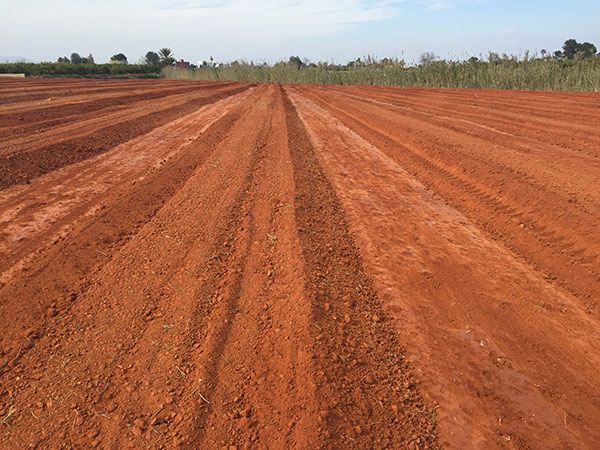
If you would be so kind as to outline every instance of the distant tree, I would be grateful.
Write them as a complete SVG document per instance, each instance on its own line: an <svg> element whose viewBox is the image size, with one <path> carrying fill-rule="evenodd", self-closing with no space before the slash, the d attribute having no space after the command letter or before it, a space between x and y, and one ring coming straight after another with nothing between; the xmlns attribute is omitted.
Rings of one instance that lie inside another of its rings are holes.
<svg viewBox="0 0 600 450"><path fill-rule="evenodd" d="M175 64L175 59L172 50L168 48L163 48L159 50L160 65L165 66L171 66Z"/></svg>
<svg viewBox="0 0 600 450"><path fill-rule="evenodd" d="M65 56L66 57L59 57L58 60L59 63L71 63L71 62L69 58Z"/></svg>
<svg viewBox="0 0 600 450"><path fill-rule="evenodd" d="M95 61L93 55L90 53L85 59L87 64L95 64Z"/></svg>
<svg viewBox="0 0 600 450"><path fill-rule="evenodd" d="M145 59L145 64L150 65L158 66L160 63L160 57L157 52L152 51L148 51L146 54Z"/></svg>
<svg viewBox="0 0 600 450"><path fill-rule="evenodd" d="M468 59L468 63L475 64L479 62L479 58L475 56L473 56Z"/></svg>
<svg viewBox="0 0 600 450"><path fill-rule="evenodd" d="M553 53L553 57L558 60L560 60L564 58L564 55L562 51L558 50Z"/></svg>
<svg viewBox="0 0 600 450"><path fill-rule="evenodd" d="M574 59L575 56L578 50L579 45L575 39L569 39L564 43L563 48L563 54L565 58L570 59Z"/></svg>
<svg viewBox="0 0 600 450"><path fill-rule="evenodd" d="M575 57L579 59L583 59L590 58L595 56L597 52L597 50L596 46L591 43L587 42L583 42L585 43L578 44L577 51L575 55Z"/></svg>
<svg viewBox="0 0 600 450"><path fill-rule="evenodd" d="M82 58L79 54L74 52L74 53L71 54L71 58L70 59L72 64L82 64L83 62Z"/></svg>
<svg viewBox="0 0 600 450"><path fill-rule="evenodd" d="M595 45L589 42L579 43L574 39L570 39L564 42L562 54L563 54L564 58L571 59L584 59L593 57L596 55L597 49Z"/></svg>
<svg viewBox="0 0 600 450"><path fill-rule="evenodd" d="M545 59L547 54L548 54L548 51L546 49L542 49L540 53L541 53L542 59Z"/></svg>
<svg viewBox="0 0 600 450"><path fill-rule="evenodd" d="M123 53L119 53L114 55L110 58L109 62L115 64L127 64L128 62L126 55L123 54Z"/></svg>
<svg viewBox="0 0 600 450"><path fill-rule="evenodd" d="M427 65L432 63L436 61L438 58L433 52L425 52L420 55L420 56L419 60L421 65Z"/></svg>
<svg viewBox="0 0 600 450"><path fill-rule="evenodd" d="M296 56L290 56L288 63L290 65L298 70L300 70L304 65L304 63L300 57Z"/></svg>

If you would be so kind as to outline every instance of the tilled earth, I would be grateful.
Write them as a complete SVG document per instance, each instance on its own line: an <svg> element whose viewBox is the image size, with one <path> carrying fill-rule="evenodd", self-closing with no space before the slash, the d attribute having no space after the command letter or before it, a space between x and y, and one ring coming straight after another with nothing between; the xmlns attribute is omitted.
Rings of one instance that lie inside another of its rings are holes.
<svg viewBox="0 0 600 450"><path fill-rule="evenodd" d="M317 86L291 86L139 80L114 81L25 79L0 81L0 448L503 448L593 448L600 440L600 94L584 94Z"/></svg>

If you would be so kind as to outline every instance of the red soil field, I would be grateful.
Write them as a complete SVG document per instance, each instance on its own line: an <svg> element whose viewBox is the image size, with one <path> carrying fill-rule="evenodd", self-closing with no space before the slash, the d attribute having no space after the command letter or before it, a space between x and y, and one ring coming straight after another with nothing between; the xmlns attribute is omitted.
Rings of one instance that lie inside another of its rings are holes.
<svg viewBox="0 0 600 450"><path fill-rule="evenodd" d="M595 448L600 442L600 94L318 86L290 86L142 80L6 80L0 80L0 448Z"/></svg>

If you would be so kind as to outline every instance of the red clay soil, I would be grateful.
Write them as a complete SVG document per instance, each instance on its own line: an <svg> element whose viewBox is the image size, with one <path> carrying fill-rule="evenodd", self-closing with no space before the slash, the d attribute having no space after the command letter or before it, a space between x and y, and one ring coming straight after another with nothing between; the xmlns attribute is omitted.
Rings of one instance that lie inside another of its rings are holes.
<svg viewBox="0 0 600 450"><path fill-rule="evenodd" d="M123 109L119 108L114 112L98 111L92 118L84 117L73 124L66 121L66 125L60 125L43 132L39 130L32 135L5 138L0 141L0 190L18 183L30 182L33 178L109 150L119 143L144 134L157 127L196 110L200 107L246 89L249 86L235 86L216 89L212 91L197 90L187 93L169 96L162 101L144 99L143 104L134 103Z"/></svg>
<svg viewBox="0 0 600 450"><path fill-rule="evenodd" d="M134 86L128 86L121 89L112 89L106 93L94 94L83 92L64 98L54 98L50 96L41 101L33 102L19 102L11 103L12 108L0 106L0 137L7 133L13 134L17 130L22 134L30 134L37 131L73 121L81 120L82 115L100 110L104 113L111 110L116 110L124 106L130 107L134 102L161 98L171 95L206 89L213 89L217 86L207 84L203 86L199 85L175 87L156 87L149 89L134 89ZM220 86L225 86L231 83L224 83Z"/></svg>
<svg viewBox="0 0 600 450"><path fill-rule="evenodd" d="M598 303L600 292L600 163L598 159L600 95L586 94L343 87L253 85L161 81L41 80L0 80L0 115L14 121L0 124L0 448L594 448L600 441L600 329Z"/></svg>

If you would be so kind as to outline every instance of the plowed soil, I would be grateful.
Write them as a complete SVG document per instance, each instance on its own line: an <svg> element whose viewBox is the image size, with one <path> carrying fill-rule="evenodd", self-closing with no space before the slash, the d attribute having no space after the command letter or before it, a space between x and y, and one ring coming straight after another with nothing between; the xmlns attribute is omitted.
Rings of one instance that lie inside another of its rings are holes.
<svg viewBox="0 0 600 450"><path fill-rule="evenodd" d="M270 85L158 81L46 80L0 80L0 448L526 448L597 448L600 439L600 94Z"/></svg>

